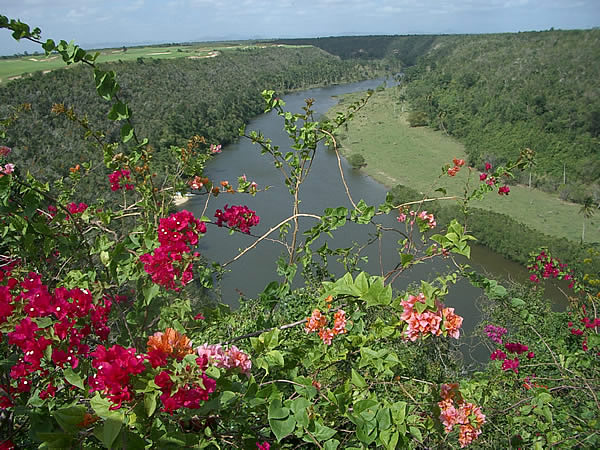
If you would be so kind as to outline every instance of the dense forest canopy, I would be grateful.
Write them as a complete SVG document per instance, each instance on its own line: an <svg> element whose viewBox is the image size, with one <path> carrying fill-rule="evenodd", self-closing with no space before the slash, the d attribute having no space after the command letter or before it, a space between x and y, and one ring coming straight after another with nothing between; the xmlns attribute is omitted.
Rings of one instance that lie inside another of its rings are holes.
<svg viewBox="0 0 600 450"><path fill-rule="evenodd" d="M600 197L600 157L599 153L600 121L600 29L582 31L552 31L524 33L439 37L428 53L420 58L418 64L407 70L407 95L418 121L419 115L424 122L459 138L464 142L472 164L481 165L483 161L493 158L500 163L516 156L522 148L532 148L536 153L533 184L552 192L560 191L562 198L580 202L589 196Z"/></svg>
<svg viewBox="0 0 600 450"><path fill-rule="evenodd" d="M268 88L282 92L314 86L375 77L381 73L376 63L364 64L353 61L343 61L316 48L270 48L227 51L215 58L201 59L184 58L169 60L139 58L138 61L103 64L103 70L114 70L118 73L122 96L129 104L134 112L133 119L140 133L148 138L155 151L155 160L166 164L167 150L172 145L182 145L193 135L202 135L211 143L226 144L237 138L239 128L251 117L262 112L265 106L259 92ZM46 180L53 180L68 174L68 169L83 161L91 160L99 163L101 155L81 138L84 131L79 125L51 112L53 104L61 103L68 107L75 105L75 113L80 116L87 116L93 129L105 131L109 139L118 139L120 127L106 118L110 107L89 88L93 83L93 73L82 66L43 74L39 72L30 77L10 82L0 88L0 116L9 116L12 107L25 103L31 104L31 111L26 113L13 125L7 145L15 149L15 163ZM95 173L89 180L89 192L82 193L84 199L94 195L96 183L107 183L105 173Z"/></svg>

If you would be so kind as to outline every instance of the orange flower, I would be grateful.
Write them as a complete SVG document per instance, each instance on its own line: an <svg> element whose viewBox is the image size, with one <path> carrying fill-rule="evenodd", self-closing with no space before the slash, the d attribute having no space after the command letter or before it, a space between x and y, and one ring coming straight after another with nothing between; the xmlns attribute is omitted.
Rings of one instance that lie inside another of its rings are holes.
<svg viewBox="0 0 600 450"><path fill-rule="evenodd" d="M181 360L185 355L193 353L192 344L190 339L184 335L179 334L177 331L171 328L167 328L164 333L158 332L148 338L147 347L148 345L148 352L153 350L161 352Z"/></svg>
<svg viewBox="0 0 600 450"><path fill-rule="evenodd" d="M78 164L74 167L72 167L69 169L71 173L75 173L79 171L80 169L80 165Z"/></svg>

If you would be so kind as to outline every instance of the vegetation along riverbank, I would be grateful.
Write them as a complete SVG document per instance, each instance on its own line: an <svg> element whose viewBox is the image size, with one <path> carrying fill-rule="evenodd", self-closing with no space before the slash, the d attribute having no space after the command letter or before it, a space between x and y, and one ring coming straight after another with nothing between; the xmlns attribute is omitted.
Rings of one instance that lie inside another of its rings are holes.
<svg viewBox="0 0 600 450"><path fill-rule="evenodd" d="M403 189L392 189L399 185L408 187L421 195L437 196L441 194L433 190L442 186L449 195L461 196L468 176L473 187L479 183L479 170L462 170L454 177L443 176L433 182L426 174L441 173L440 168L455 158L468 158L464 145L456 139L427 127L410 127L408 117L410 113L408 105L402 101L402 87L393 87L376 93L369 102L340 133L339 142L344 156L361 155L364 159L363 171L390 188L399 201L414 197L402 195ZM553 247L562 254L570 253L575 261L581 253L580 242L584 217L580 212L581 205L562 200L557 196L523 185L511 185L508 198L487 197L472 203L469 225L481 243L518 262L525 263L529 253L541 246ZM600 216L593 215L586 223L586 242L600 242ZM459 209L454 203L446 202L435 206L443 216L454 217ZM352 94L342 98L341 104L330 110L330 116L343 105L356 99L362 94ZM449 208L446 213L442 213L441 207Z"/></svg>

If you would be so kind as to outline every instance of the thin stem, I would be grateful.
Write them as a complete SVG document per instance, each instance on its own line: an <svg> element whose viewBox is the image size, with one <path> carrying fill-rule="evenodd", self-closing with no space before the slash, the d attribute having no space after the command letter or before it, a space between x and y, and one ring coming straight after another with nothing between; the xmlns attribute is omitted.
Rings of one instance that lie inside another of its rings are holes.
<svg viewBox="0 0 600 450"><path fill-rule="evenodd" d="M225 267L241 258L244 254L256 247L261 241L266 239L269 235L278 229L286 223L298 217L310 217L319 220L323 219L320 216L312 214L303 213L299 213L293 215L282 221L278 224L271 228L251 245L238 254L238 255L226 263L222 264L222 267Z"/></svg>

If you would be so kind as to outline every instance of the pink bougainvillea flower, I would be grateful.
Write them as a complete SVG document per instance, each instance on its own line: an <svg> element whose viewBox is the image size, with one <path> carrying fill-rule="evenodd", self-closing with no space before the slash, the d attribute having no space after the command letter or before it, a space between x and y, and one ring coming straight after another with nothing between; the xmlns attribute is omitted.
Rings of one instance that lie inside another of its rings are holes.
<svg viewBox="0 0 600 450"><path fill-rule="evenodd" d="M485 170L488 171L492 168L492 165L488 162L486 162L485 165Z"/></svg>
<svg viewBox="0 0 600 450"><path fill-rule="evenodd" d="M452 338L458 339L460 335L460 328L463 322L463 317L460 316L454 313L454 308L444 308L442 311L442 315L444 319L443 325L445 329Z"/></svg>
<svg viewBox="0 0 600 450"><path fill-rule="evenodd" d="M270 444L266 441L265 441L261 444L258 442L256 442L257 450L270 450Z"/></svg>

